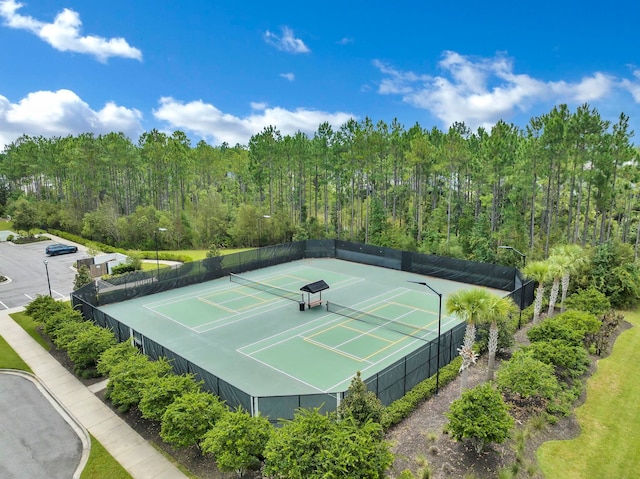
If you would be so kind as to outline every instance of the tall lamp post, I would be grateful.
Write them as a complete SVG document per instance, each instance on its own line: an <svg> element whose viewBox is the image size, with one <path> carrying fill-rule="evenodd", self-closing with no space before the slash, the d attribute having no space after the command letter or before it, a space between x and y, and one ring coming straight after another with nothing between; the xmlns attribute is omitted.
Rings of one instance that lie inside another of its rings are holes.
<svg viewBox="0 0 640 479"><path fill-rule="evenodd" d="M439 393L439 382L440 364L441 342L441 331L442 309L442 293L440 293L431 287L428 283L424 282L414 281L409 281L409 282L425 286L435 294L437 295L439 300L438 311L438 323L437 344L436 379L436 387L435 394L438 395Z"/></svg>
<svg viewBox="0 0 640 479"><path fill-rule="evenodd" d="M156 257L157 269L157 278L159 277L160 271L159 265L158 242L158 232L164 232L168 230L165 228L159 228L154 232L155 240Z"/></svg>
<svg viewBox="0 0 640 479"><path fill-rule="evenodd" d="M262 247L261 246L261 239L262 223L263 219L268 219L272 217L269 215L263 215L259 217L258 218L258 248Z"/></svg>
<svg viewBox="0 0 640 479"><path fill-rule="evenodd" d="M50 279L48 271L48 261L45 259L43 262L45 266L47 279L48 286L49 292L50 297L52 297L51 287L50 283Z"/></svg>
<svg viewBox="0 0 640 479"><path fill-rule="evenodd" d="M526 265L526 255L519 251L515 248L511 246L504 245L500 245L498 248L507 250L511 250L520 256L523 262L523 269ZM524 283L521 283L520 302L520 310L518 324L518 329L522 328L521 327L522 313L524 302Z"/></svg>

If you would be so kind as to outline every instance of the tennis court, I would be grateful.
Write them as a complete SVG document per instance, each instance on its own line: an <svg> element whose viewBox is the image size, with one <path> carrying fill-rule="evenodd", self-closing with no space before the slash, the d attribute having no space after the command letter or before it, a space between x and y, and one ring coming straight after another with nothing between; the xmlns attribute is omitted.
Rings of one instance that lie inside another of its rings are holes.
<svg viewBox="0 0 640 479"><path fill-rule="evenodd" d="M364 378L371 377L420 348L437 341L438 313L438 297L410 280L426 281L444 296L470 285L335 259L304 259L177 289L105 306L99 309L131 328L131 337L144 336L254 398L318 395L336 397L346 390L358 370ZM319 302L320 294L301 293L300 288L322 279L330 287L321 292L322 304L309 308L308 302ZM443 313L441 320L442 335L461 322ZM259 407L252 402L253 413Z"/></svg>

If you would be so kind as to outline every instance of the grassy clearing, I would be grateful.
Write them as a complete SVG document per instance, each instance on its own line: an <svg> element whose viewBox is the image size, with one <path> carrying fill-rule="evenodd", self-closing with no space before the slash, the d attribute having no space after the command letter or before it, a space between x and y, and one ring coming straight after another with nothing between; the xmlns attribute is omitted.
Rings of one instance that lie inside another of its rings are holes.
<svg viewBox="0 0 640 479"><path fill-rule="evenodd" d="M12 222L4 220L5 219L0 219L0 231L8 230L12 230L13 227Z"/></svg>
<svg viewBox="0 0 640 479"><path fill-rule="evenodd" d="M179 255L183 255L191 257L195 261L206 259L206 255L209 250L205 249L203 250L178 250L166 251L166 252ZM239 252L247 250L251 248L241 248L237 249L219 249L221 255L225 255Z"/></svg>
<svg viewBox="0 0 640 479"><path fill-rule="evenodd" d="M550 441L542 445L537 452L538 462L546 479L565 478L597 479L605 477L626 478L637 477L640 470L640 416L636 407L640 402L640 375L634 355L640 349L640 311L625 313L625 319L635 327L624 332L617 338L612 353L609 357L598 362L598 370L587 383L587 401L576 410L576 416L582 429L580 436L571 441Z"/></svg>
<svg viewBox="0 0 640 479"><path fill-rule="evenodd" d="M141 267L142 271L155 271L159 268L155 261L153 262L142 262ZM160 269L170 268L171 266L169 265L160 263L159 266Z"/></svg>
<svg viewBox="0 0 640 479"><path fill-rule="evenodd" d="M92 435L91 438L91 452L87 463L81 475L81 479L129 479L132 477L106 450Z"/></svg>
<svg viewBox="0 0 640 479"><path fill-rule="evenodd" d="M38 325L31 317L27 315L23 312L18 312L10 315L17 324L19 325L35 340L47 351L50 349L49 345L45 342L40 334L36 329Z"/></svg>
<svg viewBox="0 0 640 479"><path fill-rule="evenodd" d="M0 337L0 368L22 370L22 371L33 372L29 367L15 351L11 347L1 335Z"/></svg>

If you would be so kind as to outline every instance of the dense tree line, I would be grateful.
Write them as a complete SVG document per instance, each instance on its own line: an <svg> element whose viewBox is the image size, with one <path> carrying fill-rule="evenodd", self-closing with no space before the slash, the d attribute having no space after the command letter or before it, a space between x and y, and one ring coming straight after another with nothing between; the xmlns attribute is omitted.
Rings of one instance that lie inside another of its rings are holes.
<svg viewBox="0 0 640 479"><path fill-rule="evenodd" d="M142 134L136 144L121 133L46 138L22 136L0 153L1 205L23 229L45 227L61 229L113 245L151 250L159 227L168 229L158 238L164 247L250 246L308 238L336 238L489 261L496 261L497 245L508 244L541 258L546 257L555 243L594 245L616 240L637 246L640 236L638 160L627 115L621 114L615 123L604 120L596 110L585 104L572 111L564 104L531 121L523 128L500 121L489 130L470 131L464 124L455 124L445 132L415 125L407 129L397 121L350 120L336 130L324 122L311 137L301 133L284 136L272 125L252 137L247 145L213 147L202 140L194 146L183 132L168 134L155 130ZM502 250L503 258L515 263L520 259Z"/></svg>

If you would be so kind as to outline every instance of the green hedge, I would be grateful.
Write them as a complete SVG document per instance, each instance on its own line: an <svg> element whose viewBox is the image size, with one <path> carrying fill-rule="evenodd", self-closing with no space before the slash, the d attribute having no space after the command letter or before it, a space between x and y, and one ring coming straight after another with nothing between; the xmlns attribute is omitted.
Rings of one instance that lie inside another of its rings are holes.
<svg viewBox="0 0 640 479"><path fill-rule="evenodd" d="M436 376L434 375L421 382L412 389L403 397L395 401L383 410L381 424L383 428L387 429L394 425L399 423L410 415L423 402L435 393L436 385ZM443 387L457 377L461 364L461 359L458 355L450 364L440 369L439 382L439 386Z"/></svg>
<svg viewBox="0 0 640 479"><path fill-rule="evenodd" d="M52 234L87 247L91 247L99 250L105 253L119 253L125 255L129 255L129 251L124 249L89 240L77 235L58 230L51 229L47 231ZM159 260L176 261L184 263L193 261L193 259L186 255L179 255L171 253L159 251L157 254ZM156 259L156 251L141 251L136 253L143 259Z"/></svg>

